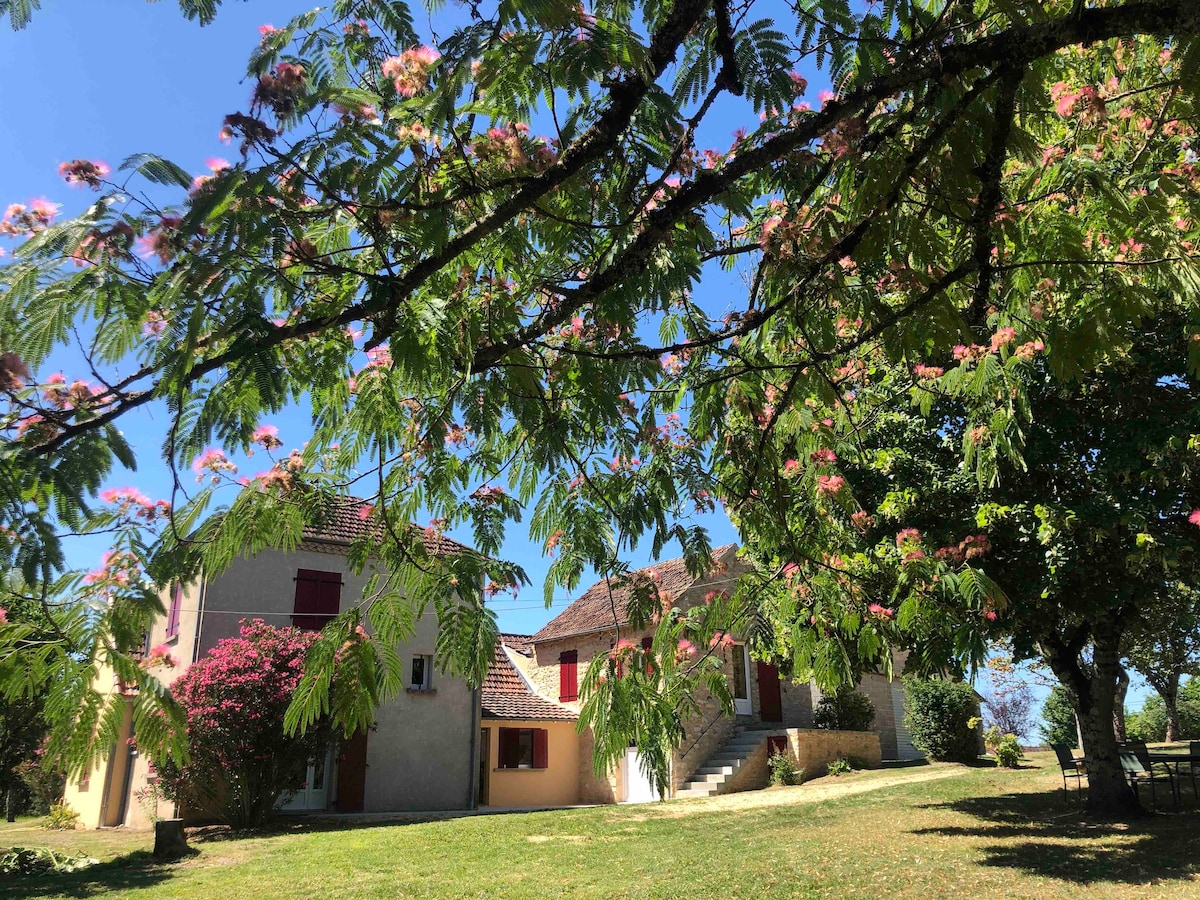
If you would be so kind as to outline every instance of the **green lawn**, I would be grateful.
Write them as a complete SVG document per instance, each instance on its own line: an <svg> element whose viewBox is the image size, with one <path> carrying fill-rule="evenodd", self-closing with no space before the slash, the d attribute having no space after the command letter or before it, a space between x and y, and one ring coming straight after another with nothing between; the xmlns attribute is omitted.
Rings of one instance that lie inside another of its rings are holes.
<svg viewBox="0 0 1200 900"><path fill-rule="evenodd" d="M1079 825L1076 809L1063 801L1057 767L1016 771L956 768L945 778L935 767L854 774L835 783L851 789L900 777L925 779L817 802L831 778L798 787L701 801L475 817L407 825L374 825L345 828L296 827L270 836L193 840L200 853L180 863L159 866L148 859L149 833L47 833L26 822L0 828L0 845L47 845L90 853L107 862L75 875L9 881L0 885L0 897L83 897L110 891L127 897L285 898L314 897L546 897L879 898L1090 898L1195 898L1200 896L1200 816L1188 794L1185 814L1160 815L1125 826ZM1049 766L1044 754L1033 762Z"/></svg>

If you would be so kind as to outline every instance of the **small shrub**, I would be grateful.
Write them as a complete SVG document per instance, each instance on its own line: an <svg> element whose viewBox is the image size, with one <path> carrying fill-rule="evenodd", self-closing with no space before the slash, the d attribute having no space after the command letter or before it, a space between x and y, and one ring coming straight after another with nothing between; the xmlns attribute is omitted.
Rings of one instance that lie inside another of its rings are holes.
<svg viewBox="0 0 1200 900"><path fill-rule="evenodd" d="M160 820L159 809L160 802L164 799L157 780L150 780L145 787L138 789L133 792L134 797L151 823L156 823Z"/></svg>
<svg viewBox="0 0 1200 900"><path fill-rule="evenodd" d="M993 752L996 759L997 766L1008 768L1017 768L1024 756L1021 746L1016 735L1011 733L1002 735Z"/></svg>
<svg viewBox="0 0 1200 900"><path fill-rule="evenodd" d="M875 716L875 709L871 700L864 695L850 690L845 690L822 698L813 713L813 723L816 728L831 730L856 731L871 731Z"/></svg>
<svg viewBox="0 0 1200 900"><path fill-rule="evenodd" d="M65 775L44 763L44 750L40 749L35 752L34 757L17 765L14 770L23 784L29 796L28 810L35 815L47 815L51 807L62 798L65 786Z"/></svg>
<svg viewBox="0 0 1200 900"><path fill-rule="evenodd" d="M827 766L827 771L829 775L836 777L849 773L853 770L849 760L841 757L831 762Z"/></svg>
<svg viewBox="0 0 1200 900"><path fill-rule="evenodd" d="M769 780L771 785L791 785L798 784L803 776L803 769L797 767L791 757L782 753L776 753L768 759L770 774Z"/></svg>
<svg viewBox="0 0 1200 900"><path fill-rule="evenodd" d="M865 758L857 755L849 754L843 757L846 760L853 770L865 770L871 768L869 761Z"/></svg>
<svg viewBox="0 0 1200 900"><path fill-rule="evenodd" d="M51 806L48 816L41 823L43 827L52 830L74 830L80 814L75 811L64 801Z"/></svg>
<svg viewBox="0 0 1200 900"><path fill-rule="evenodd" d="M970 726L977 713L975 694L971 687L965 683L936 679L926 680L907 677L904 682L906 697L905 723L911 734L913 746L934 760L945 761L971 762L978 758L978 733Z"/></svg>
<svg viewBox="0 0 1200 900"><path fill-rule="evenodd" d="M992 725L983 732L984 744L988 753L995 754L996 751L1004 736L1003 732L996 726ZM976 728L980 720L976 718L972 718L970 727Z"/></svg>

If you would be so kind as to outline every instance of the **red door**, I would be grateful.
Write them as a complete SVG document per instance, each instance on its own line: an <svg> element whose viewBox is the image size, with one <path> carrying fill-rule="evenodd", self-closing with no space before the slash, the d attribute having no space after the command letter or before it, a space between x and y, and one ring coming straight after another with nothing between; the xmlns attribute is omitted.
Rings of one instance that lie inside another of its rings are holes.
<svg viewBox="0 0 1200 900"><path fill-rule="evenodd" d="M338 812L363 812L364 800L366 767L367 733L359 730L348 740L338 761L338 787L337 808Z"/></svg>
<svg viewBox="0 0 1200 900"><path fill-rule="evenodd" d="M756 663L759 693L759 701L761 720L765 722L781 722L783 717L780 682L777 668L773 665L767 664L760 661Z"/></svg>

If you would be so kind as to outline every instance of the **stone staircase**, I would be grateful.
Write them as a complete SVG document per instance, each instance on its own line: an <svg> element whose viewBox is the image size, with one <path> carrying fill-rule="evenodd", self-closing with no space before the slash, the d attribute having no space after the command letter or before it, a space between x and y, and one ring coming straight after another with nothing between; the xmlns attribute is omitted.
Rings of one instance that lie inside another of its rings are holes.
<svg viewBox="0 0 1200 900"><path fill-rule="evenodd" d="M676 793L676 798L694 798L714 796L728 792L731 780L756 751L762 747L771 733L779 733L780 726L769 726L753 725L737 727L726 741L692 776Z"/></svg>

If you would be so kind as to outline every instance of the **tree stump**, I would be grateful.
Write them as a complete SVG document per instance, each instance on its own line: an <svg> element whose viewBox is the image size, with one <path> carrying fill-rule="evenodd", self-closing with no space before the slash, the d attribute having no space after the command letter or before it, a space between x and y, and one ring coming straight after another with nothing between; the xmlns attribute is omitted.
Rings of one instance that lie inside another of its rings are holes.
<svg viewBox="0 0 1200 900"><path fill-rule="evenodd" d="M153 852L155 858L176 858L187 855L191 852L186 840L182 818L160 820L155 823L155 842Z"/></svg>

